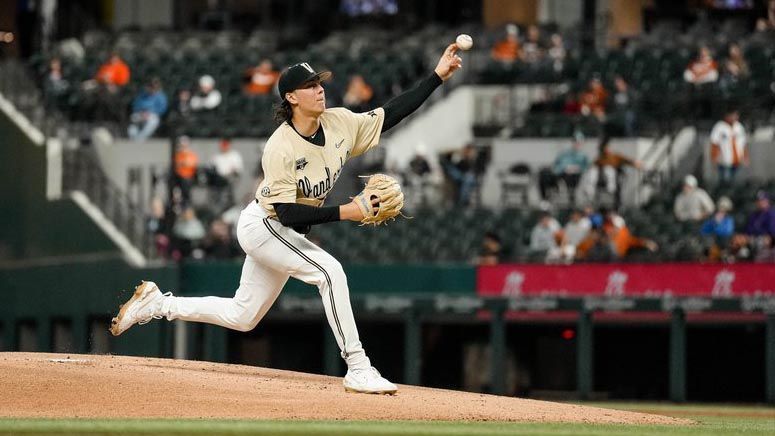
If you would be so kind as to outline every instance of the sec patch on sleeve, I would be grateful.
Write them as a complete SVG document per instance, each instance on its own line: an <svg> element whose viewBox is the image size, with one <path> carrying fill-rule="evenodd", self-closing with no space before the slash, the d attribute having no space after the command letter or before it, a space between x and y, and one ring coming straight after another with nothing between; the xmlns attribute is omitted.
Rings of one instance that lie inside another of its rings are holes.
<svg viewBox="0 0 775 436"><path fill-rule="evenodd" d="M262 196L267 197L270 195L270 188L267 186L266 186L262 188L261 193Z"/></svg>

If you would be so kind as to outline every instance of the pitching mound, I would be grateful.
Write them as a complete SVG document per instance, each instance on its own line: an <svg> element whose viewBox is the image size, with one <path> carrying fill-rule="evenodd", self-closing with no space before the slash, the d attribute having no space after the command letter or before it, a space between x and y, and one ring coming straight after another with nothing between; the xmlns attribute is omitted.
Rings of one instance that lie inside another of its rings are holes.
<svg viewBox="0 0 775 436"><path fill-rule="evenodd" d="M246 366L137 357L22 353L0 353L0 417L103 418L209 418L341 420L443 420L563 422L687 425L692 421L661 416L548 402L400 385L396 396L381 396L346 393L339 378Z"/></svg>

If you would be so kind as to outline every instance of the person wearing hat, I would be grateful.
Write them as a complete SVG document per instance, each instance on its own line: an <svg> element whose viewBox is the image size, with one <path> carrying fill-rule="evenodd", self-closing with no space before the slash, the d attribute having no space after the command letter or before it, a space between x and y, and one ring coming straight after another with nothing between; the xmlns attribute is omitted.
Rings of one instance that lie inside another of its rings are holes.
<svg viewBox="0 0 775 436"><path fill-rule="evenodd" d="M714 212L714 205L712 200L705 190L698 187L697 179L692 175L687 175L684 180L682 191L676 198L674 204L674 214L679 221L702 221Z"/></svg>
<svg viewBox="0 0 775 436"><path fill-rule="evenodd" d="M433 72L411 89L387 102L384 106L362 113L354 113L344 108L326 108L324 84L332 75L327 71L317 71L307 63L295 64L283 71L277 83L281 101L276 107L275 116L279 126L266 142L261 162L265 178L257 188L256 199L241 212L237 227L238 242L246 254L239 286L233 298L203 297L177 297L162 293L153 282L143 282L112 323L111 333L119 335L135 324L162 318L210 323L241 331L251 331L266 314L290 277L318 287L327 319L348 369L343 382L346 391L366 393L393 394L398 388L382 376L372 365L360 340L350 301L347 277L341 264L331 255L304 237L312 225L338 221L361 221L364 217L356 202L327 206L323 204L347 161L368 151L378 144L381 134L397 124L421 105L437 87L450 78L463 65L454 42L446 48Z"/></svg>
<svg viewBox="0 0 775 436"><path fill-rule="evenodd" d="M701 235L710 239L709 256L710 260L719 260L723 252L727 247L734 233L734 220L730 213L733 207L731 200L727 196L723 196L718 199L715 213L704 221L700 230Z"/></svg>
<svg viewBox="0 0 775 436"><path fill-rule="evenodd" d="M756 203L756 210L749 216L745 230L746 235L753 237L766 235L775 236L775 210L771 206L770 195L765 191L761 190L757 192L755 199Z"/></svg>
<svg viewBox="0 0 775 436"><path fill-rule="evenodd" d="M199 78L198 84L199 88L197 93L190 98L190 109L194 111L209 110L217 108L220 104L222 100L222 96L219 90L215 89L215 81L213 77L209 75L204 75Z"/></svg>

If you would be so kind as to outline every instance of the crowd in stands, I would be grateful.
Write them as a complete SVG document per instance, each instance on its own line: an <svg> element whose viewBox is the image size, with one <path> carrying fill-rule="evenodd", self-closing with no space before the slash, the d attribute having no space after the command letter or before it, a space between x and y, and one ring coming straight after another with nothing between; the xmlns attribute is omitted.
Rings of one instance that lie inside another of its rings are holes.
<svg viewBox="0 0 775 436"><path fill-rule="evenodd" d="M567 90L533 104L523 127L517 126L514 136L534 136L543 132L533 124L550 122L555 123L554 131L580 130L589 135L604 134L629 137L663 130L678 120L683 123L708 121L719 115L714 109L720 102L734 100L743 105L753 118L765 120L774 116L772 105L775 100L775 83L773 79L772 48L775 44L775 32L767 19L761 19L754 28L743 32L728 30L721 24L716 34L706 29L711 23L696 23L701 32L691 28L686 33L696 32L697 36L687 41L677 32L668 32L665 41L658 41L655 47L648 37L623 40L620 47L601 52L573 46L565 47L561 34L552 26L528 26L525 37L521 38L517 25L507 25L504 37L492 45L490 65L482 71L480 80L486 83L510 83L517 82L540 83L564 82Z"/></svg>
<svg viewBox="0 0 775 436"><path fill-rule="evenodd" d="M688 120L717 120L718 101L758 102L775 92L773 81L775 22L772 17L758 21L754 29L734 38L698 39L685 44L668 41L656 48L636 39L629 45L599 53L580 47L579 41L553 25L507 26L493 33L482 33L488 43L476 46L488 61L473 68L472 80L487 83L562 83L564 91L532 106L521 134L536 136L534 128L547 124L534 116L549 113L563 117L562 124L547 129L554 136L572 136L571 145L533 179L543 200L538 210L521 224L529 222L530 231L513 236L496 227L487 230L476 263L489 264L513 260L558 263L659 259L670 243L622 207L622 174L643 169L641 161L610 150L608 137L638 135L656 113ZM269 104L275 101L279 67L311 56L320 66L347 65L328 86L329 106L342 105L354 111L370 110L426 73L421 49L403 59L397 46L369 55L380 60L371 64L362 54L331 51L321 46L287 56L268 50L250 59L220 53L202 54L196 66L185 67L186 55L167 66L161 60L122 58L119 50L101 51L100 64L77 65L57 56L46 57L39 81L50 105L69 110L76 119L117 122L132 141L171 133L164 128L173 115L186 135L213 137L220 134L219 153L206 162L192 150L188 136L178 136L174 158L173 197L167 206L156 197L151 202L147 228L154 234L158 252L165 258L227 258L241 254L232 230L243 200L233 189L246 172L240 154L230 146L229 134L239 122L248 136L266 136L271 132ZM684 257L688 260L726 261L765 261L772 258L775 221L766 190L747 192L748 198L756 194L757 211L744 224L735 214L733 200L726 194L740 185L737 173L750 162L746 133L736 106L712 127L709 151L718 176L718 186L705 191L696 177L687 176L674 199L672 221L697 235L699 249ZM479 209L481 182L489 164L488 151L470 144L452 152L430 157L420 148L405 169L385 168L398 172L407 193L407 208L420 217L426 209L442 206L461 211ZM601 137L595 157L580 150L585 136ZM205 207L192 200L192 189L205 186L209 194ZM234 74L206 61L216 55ZM568 194L566 210L555 201L561 191ZM469 241L468 254L479 243ZM321 244L331 243L323 234Z"/></svg>
<svg viewBox="0 0 775 436"><path fill-rule="evenodd" d="M718 115L712 110L720 100L737 99L754 109L757 119L771 115L775 94L771 60L775 37L770 18L763 18L752 28L738 31L737 22L710 23L700 20L688 28L663 32L658 22L651 33L620 41L620 46L597 51L582 45L577 29L561 29L553 24L519 26L512 23L495 31L475 29L476 42L467 79L482 83L503 83L526 82L563 84L561 95L547 94L547 100L534 104L526 121L512 133L522 136L568 135L575 129L593 137L602 133L620 136L648 134L675 120L708 120ZM154 37L122 35L109 44L80 50L80 58L61 48L49 59L40 82L50 102L83 120L113 120L128 127L132 101L144 92L138 88L158 78L170 103L170 112L217 111L218 117L194 116L191 135L215 137L224 134L245 136L266 135L272 128L269 112L280 67L304 59L318 67L334 69L335 79L329 86L329 105L344 105L354 110L370 109L415 82L428 70L424 53L437 43L430 30L411 35L372 35L376 45L380 37L400 41L382 52L360 52L357 47L369 45L354 36L338 35L302 51L279 51L277 47L261 50L261 58L237 46L237 53L207 48L207 36L185 45L176 53L167 53L176 41L175 35ZM90 60L109 49L113 51L101 65L93 65ZM550 129L540 128L547 118L558 123ZM253 36L233 41L253 44ZM473 55L478 52L490 58L489 62ZM136 50L143 42L150 44L147 50ZM169 114L161 115L161 128ZM218 132L219 123L229 131ZM135 46L125 44L136 38Z"/></svg>
<svg viewBox="0 0 775 436"><path fill-rule="evenodd" d="M153 237L155 248L160 257L176 260L187 258L229 259L243 254L236 241L235 227L242 205L236 197L235 188L245 173L244 161L240 152L232 147L230 138L221 138L218 144L218 152L203 162L197 152L192 149L190 137L180 135L177 139L174 157L174 172L171 178L171 200L166 205L159 195L152 197L146 221L146 229ZM194 201L193 189L200 189L204 195L199 201Z"/></svg>

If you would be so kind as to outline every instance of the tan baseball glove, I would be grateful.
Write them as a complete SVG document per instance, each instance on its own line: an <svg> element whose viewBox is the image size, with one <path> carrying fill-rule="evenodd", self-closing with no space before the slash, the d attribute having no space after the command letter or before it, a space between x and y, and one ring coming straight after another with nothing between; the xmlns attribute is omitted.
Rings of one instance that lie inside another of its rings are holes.
<svg viewBox="0 0 775 436"><path fill-rule="evenodd" d="M388 220L394 220L396 216L401 215L401 210L404 204L404 196L399 183L393 178L384 174L375 174L371 176L361 176L365 178L369 177L364 189L352 199L361 211L364 217L361 221L362 225L370 224L376 226L384 223ZM378 205L373 205L372 199L379 199Z"/></svg>

